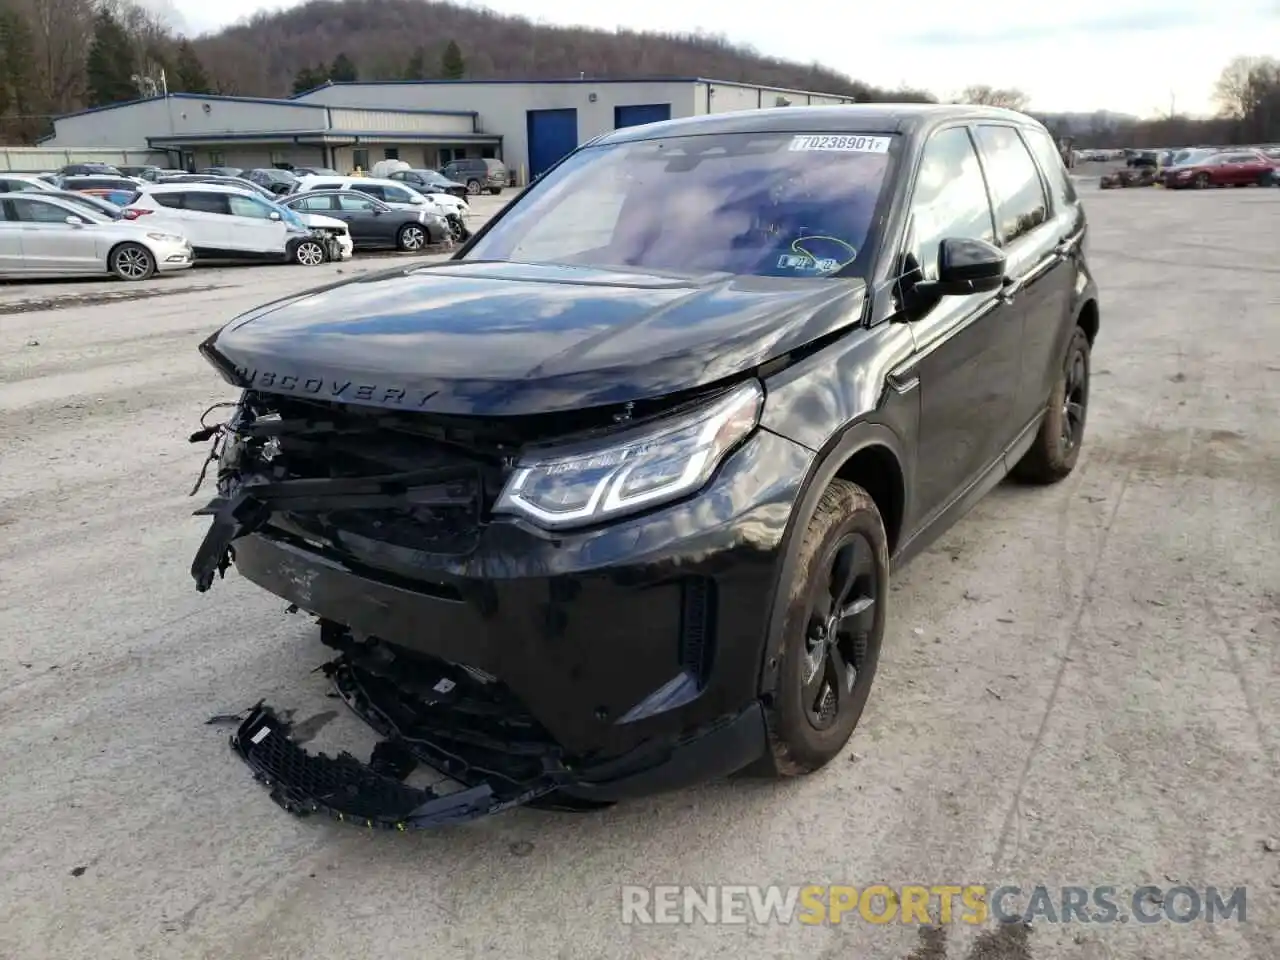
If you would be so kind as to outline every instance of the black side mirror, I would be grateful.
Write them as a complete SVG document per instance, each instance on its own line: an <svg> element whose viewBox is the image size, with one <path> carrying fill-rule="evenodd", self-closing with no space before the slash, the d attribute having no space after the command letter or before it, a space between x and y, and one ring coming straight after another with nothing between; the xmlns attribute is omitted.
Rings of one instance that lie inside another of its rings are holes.
<svg viewBox="0 0 1280 960"><path fill-rule="evenodd" d="M999 290L1003 285L1007 260L1005 253L999 248L984 240L969 238L945 238L939 245L937 264L937 279L915 283L912 292L918 296L960 296Z"/></svg>

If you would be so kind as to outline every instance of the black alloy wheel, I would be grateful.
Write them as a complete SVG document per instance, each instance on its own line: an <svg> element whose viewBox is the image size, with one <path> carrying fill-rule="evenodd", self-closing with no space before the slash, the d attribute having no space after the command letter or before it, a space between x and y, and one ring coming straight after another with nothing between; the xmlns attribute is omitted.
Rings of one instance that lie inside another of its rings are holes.
<svg viewBox="0 0 1280 960"><path fill-rule="evenodd" d="M766 655L766 677L763 692L769 746L764 756L744 772L775 777L799 776L818 770L837 756L847 743L864 711L873 683L885 627L888 599L889 555L887 534L876 503L862 487L836 478L826 487L804 529L795 534L803 537L786 580L778 584L778 603L784 604L778 630Z"/></svg>
<svg viewBox="0 0 1280 960"><path fill-rule="evenodd" d="M1013 479L1034 484L1049 484L1059 481L1071 473L1078 459L1083 442L1088 410L1090 382L1091 347L1087 334L1077 325L1073 330L1058 379L1053 388L1040 426L1032 445L1010 472Z"/></svg>
<svg viewBox="0 0 1280 960"><path fill-rule="evenodd" d="M857 700L858 681L867 660L868 640L874 627L878 577L873 546L862 532L852 532L837 543L823 562L824 574L815 579L808 620L805 657L801 678L801 695L809 721L818 732L828 730L836 723L842 708L848 700Z"/></svg>
<svg viewBox="0 0 1280 960"><path fill-rule="evenodd" d="M1062 452L1064 457L1074 451L1083 438L1088 392L1088 361L1085 351L1077 349L1072 352L1065 374L1061 423Z"/></svg>

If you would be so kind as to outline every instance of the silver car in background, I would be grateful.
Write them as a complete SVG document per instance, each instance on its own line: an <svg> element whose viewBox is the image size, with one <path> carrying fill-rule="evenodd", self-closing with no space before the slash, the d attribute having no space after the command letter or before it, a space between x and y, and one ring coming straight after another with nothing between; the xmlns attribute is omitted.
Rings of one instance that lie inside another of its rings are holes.
<svg viewBox="0 0 1280 960"><path fill-rule="evenodd" d="M81 204L35 192L0 194L0 278L22 277L26 278L113 275L125 281L145 280L158 272L171 272L190 268L194 258L190 243L180 234L125 220L114 220Z"/></svg>

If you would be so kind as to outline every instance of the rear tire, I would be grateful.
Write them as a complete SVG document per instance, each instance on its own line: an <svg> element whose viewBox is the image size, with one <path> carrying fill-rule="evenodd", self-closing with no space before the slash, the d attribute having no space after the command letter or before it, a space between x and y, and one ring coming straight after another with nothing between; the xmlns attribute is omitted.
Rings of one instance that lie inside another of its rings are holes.
<svg viewBox="0 0 1280 960"><path fill-rule="evenodd" d="M788 778L811 773L826 765L844 749L863 712L875 674L884 631L888 593L888 545L883 523L874 501L859 485L836 479L825 490L807 526L791 583L781 585L786 606L783 621L783 644L776 688L765 702L769 751L745 773Z"/></svg>
<svg viewBox="0 0 1280 960"><path fill-rule="evenodd" d="M148 279L156 273L156 260L148 248L136 243L122 243L111 251L108 261L110 272L122 281L135 282Z"/></svg>
<svg viewBox="0 0 1280 960"><path fill-rule="evenodd" d="M499 187L489 187L489 193L496 196L501 194L503 188Z"/></svg>
<svg viewBox="0 0 1280 960"><path fill-rule="evenodd" d="M1083 329L1077 326L1074 330L1061 370L1049 399L1046 413L1032 446L1010 472L1012 478L1021 482L1043 485L1058 482L1071 473L1078 459L1083 440L1088 408L1091 352L1089 341Z"/></svg>

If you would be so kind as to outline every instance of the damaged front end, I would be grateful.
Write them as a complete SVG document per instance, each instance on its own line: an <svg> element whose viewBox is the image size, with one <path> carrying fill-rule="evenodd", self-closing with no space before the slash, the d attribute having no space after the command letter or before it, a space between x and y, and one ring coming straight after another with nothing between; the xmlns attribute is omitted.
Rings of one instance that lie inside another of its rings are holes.
<svg viewBox="0 0 1280 960"><path fill-rule="evenodd" d="M366 827L405 830L462 822L522 805L556 809L591 809L628 796L726 774L758 754L764 737L763 713L748 695L710 706L691 726L677 712L705 690L710 662L708 626L714 623L714 584L663 565L652 581L613 570L589 579L552 576L548 557L571 554L554 535L496 522L492 512L537 424L523 423L524 436L501 432L476 418L428 416L248 391L223 425L202 427L190 440L213 444L205 469L216 465L217 496L196 512L212 521L190 567L198 591L207 591L231 566L319 621L322 642L339 654L322 668L337 695L383 739L369 760L309 753L291 739L287 719L261 703L242 719L231 745L281 806L295 814L325 813ZM589 419L560 413L544 429L569 432L601 429L598 410ZM628 421L638 404L604 413L613 428ZM407 781L424 772L448 781L418 788ZM597 616L612 615L610 642L602 645ZM679 642L654 641L665 633Z"/></svg>

